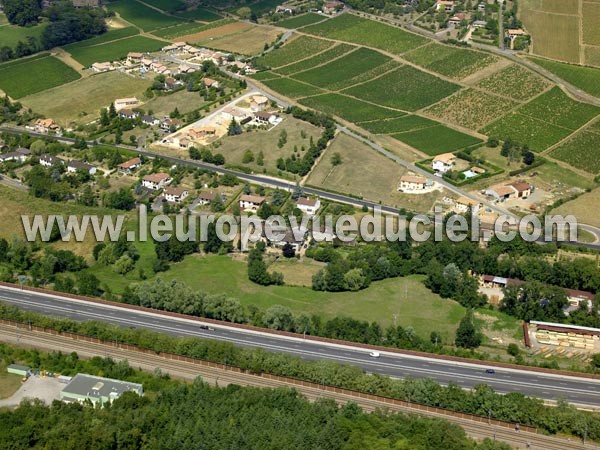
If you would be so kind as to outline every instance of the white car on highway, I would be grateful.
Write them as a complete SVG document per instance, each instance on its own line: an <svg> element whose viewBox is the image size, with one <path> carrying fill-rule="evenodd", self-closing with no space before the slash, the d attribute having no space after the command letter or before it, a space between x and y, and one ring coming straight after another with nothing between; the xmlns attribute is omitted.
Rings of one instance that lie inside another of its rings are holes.
<svg viewBox="0 0 600 450"><path fill-rule="evenodd" d="M374 358L378 358L380 357L380 353L375 351L373 351L369 353L369 356Z"/></svg>

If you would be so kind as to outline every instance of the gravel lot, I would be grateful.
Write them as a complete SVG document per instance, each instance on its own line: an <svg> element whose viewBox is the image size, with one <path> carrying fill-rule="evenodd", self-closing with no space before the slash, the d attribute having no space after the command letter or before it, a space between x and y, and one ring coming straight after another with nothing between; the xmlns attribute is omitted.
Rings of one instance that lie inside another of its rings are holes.
<svg viewBox="0 0 600 450"><path fill-rule="evenodd" d="M54 400L59 398L60 392L65 385L54 378L41 377L31 376L19 389L15 394L8 398L0 401L0 407L7 407L18 406L21 401L26 398L37 398L49 405Z"/></svg>

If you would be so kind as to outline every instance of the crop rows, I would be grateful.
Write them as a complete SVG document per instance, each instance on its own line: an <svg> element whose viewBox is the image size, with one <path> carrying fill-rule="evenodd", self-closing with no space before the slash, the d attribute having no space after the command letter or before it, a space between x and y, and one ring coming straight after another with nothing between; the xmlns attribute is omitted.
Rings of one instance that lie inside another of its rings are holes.
<svg viewBox="0 0 600 450"><path fill-rule="evenodd" d="M278 49L267 54L258 60L259 64L274 68L290 64L313 55L324 51L334 44L331 42L306 36L301 36Z"/></svg>
<svg viewBox="0 0 600 450"><path fill-rule="evenodd" d="M373 120L403 116L402 112L395 111L367 103L339 94L325 94L323 95L309 97L299 100L301 104L323 112L337 116L352 122L360 122L368 120Z"/></svg>
<svg viewBox="0 0 600 450"><path fill-rule="evenodd" d="M358 124L363 128L374 134L391 134L432 127L439 124L438 122L418 116L410 114L397 118L382 120L363 122Z"/></svg>
<svg viewBox="0 0 600 450"><path fill-rule="evenodd" d="M359 75L381 65L391 59L378 52L364 48L359 49L330 63L294 75L293 78L320 87L328 87L345 79L349 79Z"/></svg>
<svg viewBox="0 0 600 450"><path fill-rule="evenodd" d="M337 82L336 82L327 87L333 90L338 90L369 81L374 79L384 74L400 67L401 65L397 60L390 60L369 70L363 72L351 78L341 79Z"/></svg>
<svg viewBox="0 0 600 450"><path fill-rule="evenodd" d="M307 33L367 46L376 48L396 54L401 54L429 42L426 38L405 31L399 28L373 21L361 18L351 14L343 14L325 22L309 26L302 30Z"/></svg>
<svg viewBox="0 0 600 450"><path fill-rule="evenodd" d="M435 126L396 134L392 134L392 137L401 141L429 155L434 155L459 150L483 142L475 137L471 136L441 125Z"/></svg>
<svg viewBox="0 0 600 450"><path fill-rule="evenodd" d="M277 78L269 80L262 80L263 84L289 98L296 98L309 96L318 94L322 92L319 88L309 85L300 82L289 78Z"/></svg>
<svg viewBox="0 0 600 450"><path fill-rule="evenodd" d="M541 93L550 86L550 82L518 64L513 64L479 81L478 86L491 92L521 101L526 101Z"/></svg>
<svg viewBox="0 0 600 450"><path fill-rule="evenodd" d="M21 98L35 93L79 79L80 77L79 73L61 61L51 56L45 56L47 57L24 60L10 64L4 64L0 65L0 88L11 97L15 99Z"/></svg>
<svg viewBox="0 0 600 450"><path fill-rule="evenodd" d="M515 101L492 95L483 93L474 89L466 89L440 102L435 104L426 110L427 113L437 118L444 119L461 126L472 129L478 129L507 113L510 110L519 104Z"/></svg>
<svg viewBox="0 0 600 450"><path fill-rule="evenodd" d="M134 0L116 0L110 2L107 6L108 10L118 13L122 18L146 31L149 31L174 25L180 23L182 20L172 17L170 17L156 10L146 6L141 3Z"/></svg>
<svg viewBox="0 0 600 450"><path fill-rule="evenodd" d="M459 86L436 77L409 66L403 66L398 69L372 81L347 89L344 93L385 106L411 111L417 110L436 102L458 90Z"/></svg>
<svg viewBox="0 0 600 450"><path fill-rule="evenodd" d="M276 26L290 29L294 29L299 28L319 22L324 20L325 18L318 14L308 13L303 15L295 17L280 21L275 24Z"/></svg>
<svg viewBox="0 0 600 450"><path fill-rule="evenodd" d="M600 134L595 132L583 131L562 144L551 152L551 156L592 174L596 174L600 173L600 159L597 154L600 147Z"/></svg>
<svg viewBox="0 0 600 450"><path fill-rule="evenodd" d="M201 8L197 8L192 10L181 12L174 13L179 17L184 17L182 18L197 20L205 22L210 22L218 20L222 17L206 9Z"/></svg>
<svg viewBox="0 0 600 450"><path fill-rule="evenodd" d="M404 54L404 58L418 65L430 70L452 78L461 79L473 74L486 67L498 61L497 57L485 53L434 43L417 49Z"/></svg>
<svg viewBox="0 0 600 450"><path fill-rule="evenodd" d="M288 75L313 68L313 67L330 62L335 59L357 48L356 47L348 44L339 44L321 53L316 55L312 58L297 62L277 69L277 73Z"/></svg>
<svg viewBox="0 0 600 450"><path fill-rule="evenodd" d="M536 63L571 84L594 96L600 97L600 69L585 67L537 58L530 58Z"/></svg>
<svg viewBox="0 0 600 450"><path fill-rule="evenodd" d="M95 62L101 62L118 60L127 56L128 52L146 52L155 51L161 48L164 44L164 42L142 36L136 36L111 42L101 45L89 47L81 47L70 50L72 57L83 65L88 67Z"/></svg>
<svg viewBox="0 0 600 450"><path fill-rule="evenodd" d="M262 71L264 72L259 72L250 76L254 79L260 81L271 79L280 78L280 77L281 76L276 73L269 71Z"/></svg>
<svg viewBox="0 0 600 450"><path fill-rule="evenodd" d="M69 52L73 49L92 46L102 44L116 40L137 35L140 32L134 27L127 27L119 29L112 30L93 38L81 41L66 45L63 48Z"/></svg>

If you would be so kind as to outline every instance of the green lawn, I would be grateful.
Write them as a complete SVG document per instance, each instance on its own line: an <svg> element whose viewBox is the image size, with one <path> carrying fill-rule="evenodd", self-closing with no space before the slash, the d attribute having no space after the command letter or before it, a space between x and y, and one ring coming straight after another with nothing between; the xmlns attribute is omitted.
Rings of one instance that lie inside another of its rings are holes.
<svg viewBox="0 0 600 450"><path fill-rule="evenodd" d="M254 284L247 279L247 265L242 262L237 262L226 256L190 256L161 275L165 279L175 279L180 280L199 290L215 294L224 293L238 299L244 304L254 304L264 309L276 304L287 306L294 311L321 315L325 317L348 316L363 320L376 321L385 326L393 323L395 314L400 325L413 327L418 334L427 338L432 330L439 330L447 339L451 338L458 323L464 314L464 309L454 301L442 299L424 287L419 276L391 279L375 282L367 289L359 292L348 292L340 293L318 292L306 287L274 286L264 287ZM114 284L114 274L109 274L105 277L100 275L104 282Z"/></svg>
<svg viewBox="0 0 600 450"><path fill-rule="evenodd" d="M50 56L38 57L40 58L22 59L4 64L0 64L0 88L10 96L16 99L76 80L80 78L79 73L56 58Z"/></svg>
<svg viewBox="0 0 600 450"><path fill-rule="evenodd" d="M47 26L49 22L44 22L36 26L30 27L21 27L9 24L0 25L0 47L7 46L11 48L15 47L19 41L27 42L27 37L39 38Z"/></svg>
<svg viewBox="0 0 600 450"><path fill-rule="evenodd" d="M142 36L135 36L95 46L85 47L78 47L70 50L71 56L87 68L96 62L114 61L125 58L129 52L135 51L140 52L146 52L158 50L166 44L164 42Z"/></svg>
<svg viewBox="0 0 600 450"><path fill-rule="evenodd" d="M534 62L571 84L596 97L600 97L600 69L575 65L537 58L529 58Z"/></svg>

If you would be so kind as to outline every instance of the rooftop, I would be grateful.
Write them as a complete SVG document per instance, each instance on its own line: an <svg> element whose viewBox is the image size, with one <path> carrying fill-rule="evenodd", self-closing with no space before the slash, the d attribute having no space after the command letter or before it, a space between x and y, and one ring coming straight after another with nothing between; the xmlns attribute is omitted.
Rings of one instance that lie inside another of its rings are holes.
<svg viewBox="0 0 600 450"><path fill-rule="evenodd" d="M68 385L63 388L62 393L89 397L99 399L102 397L108 398L113 397L119 397L126 392L135 392L141 395L143 392L143 386L140 384L84 374L79 373L72 378Z"/></svg>

